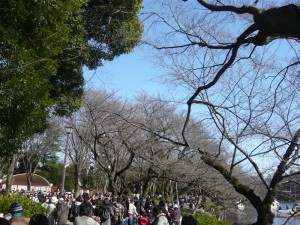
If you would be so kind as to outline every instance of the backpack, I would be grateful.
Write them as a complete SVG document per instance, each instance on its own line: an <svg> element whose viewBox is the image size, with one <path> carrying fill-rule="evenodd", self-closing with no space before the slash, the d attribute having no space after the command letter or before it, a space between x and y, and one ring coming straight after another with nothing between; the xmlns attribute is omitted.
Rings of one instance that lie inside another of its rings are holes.
<svg viewBox="0 0 300 225"><path fill-rule="evenodd" d="M71 211L69 220L72 222L74 222L75 218L79 216L79 211L80 205L78 205L75 203L74 202L71 206L71 210L69 211Z"/></svg>
<svg viewBox="0 0 300 225"><path fill-rule="evenodd" d="M100 210L100 215L101 223L102 223L109 219L110 218L110 214L107 208L103 207L101 207Z"/></svg>
<svg viewBox="0 0 300 225"><path fill-rule="evenodd" d="M162 214L157 216L152 224L154 224L154 225L158 223L160 217L163 217L164 218L162 222L161 220L162 223L159 223L163 225L168 225L169 224L168 219L166 216L167 215Z"/></svg>
<svg viewBox="0 0 300 225"><path fill-rule="evenodd" d="M177 209L175 209L172 214L172 221L178 222L178 220L179 222L181 218L181 214L179 210Z"/></svg>

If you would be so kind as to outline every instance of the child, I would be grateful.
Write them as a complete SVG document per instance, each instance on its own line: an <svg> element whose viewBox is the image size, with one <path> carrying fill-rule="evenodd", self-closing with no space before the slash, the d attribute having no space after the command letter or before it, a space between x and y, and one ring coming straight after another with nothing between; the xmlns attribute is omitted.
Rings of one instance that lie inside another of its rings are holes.
<svg viewBox="0 0 300 225"><path fill-rule="evenodd" d="M148 225L149 223L149 219L146 214L145 212L141 212L141 215L138 221L138 224L141 225Z"/></svg>

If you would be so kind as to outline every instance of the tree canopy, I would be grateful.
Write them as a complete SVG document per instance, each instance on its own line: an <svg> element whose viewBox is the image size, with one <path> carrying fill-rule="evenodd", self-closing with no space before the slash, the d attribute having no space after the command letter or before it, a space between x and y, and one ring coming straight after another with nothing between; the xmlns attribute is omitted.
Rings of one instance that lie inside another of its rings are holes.
<svg viewBox="0 0 300 225"><path fill-rule="evenodd" d="M62 115L69 115L80 107L84 84L83 69L84 64L93 69L101 64L102 60L111 60L115 57L131 51L140 40L143 29L137 15L141 5L141 1L85 1L72 0L64 1L60 0L50 1L19 1L11 0L0 3L0 31L1 35L0 40L0 99L0 151L4 153L11 153L20 147L23 141L30 137L35 133L43 129L50 111Z"/></svg>

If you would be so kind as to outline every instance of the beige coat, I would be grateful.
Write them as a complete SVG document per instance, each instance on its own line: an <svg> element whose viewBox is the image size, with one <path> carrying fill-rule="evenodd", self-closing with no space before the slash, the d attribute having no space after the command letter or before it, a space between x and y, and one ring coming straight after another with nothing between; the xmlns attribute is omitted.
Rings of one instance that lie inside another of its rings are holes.
<svg viewBox="0 0 300 225"><path fill-rule="evenodd" d="M17 216L19 217L14 217L9 220L10 225L28 225L28 224L30 220L31 219L21 216Z"/></svg>

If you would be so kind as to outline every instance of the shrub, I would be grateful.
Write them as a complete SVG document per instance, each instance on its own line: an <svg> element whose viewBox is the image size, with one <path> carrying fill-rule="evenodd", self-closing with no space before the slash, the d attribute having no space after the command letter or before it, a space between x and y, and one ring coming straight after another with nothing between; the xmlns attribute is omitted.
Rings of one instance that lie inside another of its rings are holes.
<svg viewBox="0 0 300 225"><path fill-rule="evenodd" d="M216 217L214 215L210 215L205 213L196 213L195 217L197 221L197 225L228 225L230 224L224 221L217 221Z"/></svg>
<svg viewBox="0 0 300 225"><path fill-rule="evenodd" d="M22 206L24 210L23 213L24 216L28 218L29 218L35 214L44 214L46 213L46 209L42 207L39 203L34 202L30 199L19 194L13 194L15 195L5 196L0 196L0 212L4 213L4 214L8 213L10 205L15 202L19 202Z"/></svg>

